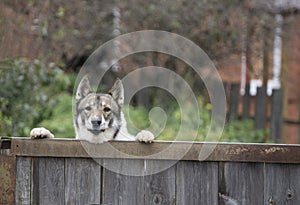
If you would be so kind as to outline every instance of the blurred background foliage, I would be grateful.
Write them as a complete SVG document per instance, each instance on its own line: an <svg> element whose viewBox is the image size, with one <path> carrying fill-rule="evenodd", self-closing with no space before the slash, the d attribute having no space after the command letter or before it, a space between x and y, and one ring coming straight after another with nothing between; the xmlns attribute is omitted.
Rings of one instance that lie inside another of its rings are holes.
<svg viewBox="0 0 300 205"><path fill-rule="evenodd" d="M17 58L13 59L6 59L0 60L0 82L1 86L0 93L0 131L2 135L15 136L28 136L29 132L32 128L40 123L45 119L51 118L54 113L53 107L56 107L59 103L57 94L64 96L63 92L70 93L73 88L70 76L66 76L62 70L56 67L51 69L46 67L44 63L38 60L31 61L23 58ZM72 110L62 110L65 113Z"/></svg>
<svg viewBox="0 0 300 205"><path fill-rule="evenodd" d="M116 36L114 21L116 17L113 10L118 8L120 13L120 19L118 30L119 34L141 30L163 30L176 33L190 39L202 48L214 62L217 67L233 56L238 66L240 58L243 24L246 18L254 25L269 31L274 29L273 15L260 9L254 9L254 4L260 4L258 0L211 0L191 1L187 0L157 1L127 0L97 1L99 0L81 1L47 0L43 1L33 0L16 1L2 0L0 4L0 135L15 136L28 136L31 127L44 126L48 128L58 137L74 137L72 114L72 94L77 74L83 63L92 52L102 44ZM136 68L154 65L169 68L183 77L189 84L196 94L200 111L200 124L197 140L204 140L210 125L210 117L211 107L209 97L201 80L196 77L196 73L182 61L160 53L140 53L120 61L122 69L117 72L109 71L105 85L110 86L116 77L122 77ZM168 99L168 103L163 107L168 117L166 128L157 139L164 140L173 140L180 126L180 109L174 100L168 98L163 91L151 91L138 94L125 110L130 110L126 116L129 120L129 130L134 134L139 129L147 128L150 124L148 117L148 112L152 105L157 106ZM248 142L264 142L268 140L269 129L256 130L252 119L242 120L238 119L226 124L221 141ZM295 16L289 16L286 21L292 21ZM255 34L256 26L251 32ZM272 42L272 37L266 39Z"/></svg>
<svg viewBox="0 0 300 205"><path fill-rule="evenodd" d="M191 40L201 47L216 62L221 59L227 58L227 53L236 53L241 51L241 37L240 33L242 26L242 20L247 9L249 9L255 0L240 0L236 1L224 0L211 0L191 1L185 0L165 1L167 0L159 1L151 0L146 3L141 0L131 0L121 1L117 0L107 1L89 0L91 1L80 1L72 0L68 1L60 0L53 1L49 0L44 1L32 0L17 1L3 0L0 3L0 25L2 29L2 36L0 30L0 37L5 40L1 44L0 56L13 57L20 55L40 59L51 60L69 70L78 70L77 64L85 57L89 56L96 48L116 36L114 24L114 9L118 9L120 14L118 30L119 34L143 30L162 30L176 33ZM30 47L30 52L26 52L28 47ZM11 47L12 44L19 45ZM259 20L262 16L257 17ZM14 27L18 29L10 29Z"/></svg>
<svg viewBox="0 0 300 205"><path fill-rule="evenodd" d="M76 75L65 72L59 68L55 67L49 68L42 62L38 60L31 61L21 58L9 59L0 60L0 82L1 86L0 93L0 100L1 104L0 111L0 131L1 135L12 136L29 136L30 129L37 126L43 126L49 129L58 137L68 137L72 138L75 136L73 127L72 102L72 96ZM268 133L268 130L255 130L253 120L245 120L243 121L233 121L226 126L221 141L246 142L264 142ZM141 129L146 129L150 124L148 116L149 110L142 106L134 107L130 105L124 107L124 111L130 133L135 134ZM180 125L180 120L184 120L188 122L189 119L181 119L180 109L175 102L164 109L167 114L167 120L166 127L157 139L162 140L174 140L179 129ZM211 105L203 97L199 97L198 100L200 123L197 139L199 141L204 141L210 125L210 115ZM161 125L153 125L159 127Z"/></svg>

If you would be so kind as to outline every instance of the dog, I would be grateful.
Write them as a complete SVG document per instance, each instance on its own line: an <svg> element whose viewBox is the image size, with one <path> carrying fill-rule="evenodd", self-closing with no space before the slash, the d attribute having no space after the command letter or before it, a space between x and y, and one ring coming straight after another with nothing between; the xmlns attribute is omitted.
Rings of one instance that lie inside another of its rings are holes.
<svg viewBox="0 0 300 205"><path fill-rule="evenodd" d="M129 134L127 130L126 120L122 111L122 107L124 102L124 88L121 80L117 79L111 89L106 93L97 93L92 91L88 77L86 75L80 82L78 86L75 98L76 102L74 120L74 126L76 135L76 139L88 141L92 143L101 143L113 140L122 141L138 141L148 143L153 142L154 136L150 131L144 130L140 131L136 136ZM32 129L29 136L33 139L46 138L54 138L54 135L48 130L42 127Z"/></svg>

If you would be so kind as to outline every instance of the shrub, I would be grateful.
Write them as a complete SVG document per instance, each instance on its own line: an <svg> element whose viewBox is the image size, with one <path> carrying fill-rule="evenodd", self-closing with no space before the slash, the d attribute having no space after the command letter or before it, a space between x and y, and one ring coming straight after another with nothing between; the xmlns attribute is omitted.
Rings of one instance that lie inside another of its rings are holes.
<svg viewBox="0 0 300 205"><path fill-rule="evenodd" d="M259 130L255 130L254 120L248 119L244 120L236 120L231 122L226 125L222 136L221 141L234 142L261 143L266 141L268 136L269 136L269 129Z"/></svg>
<svg viewBox="0 0 300 205"><path fill-rule="evenodd" d="M60 138L74 138L75 134L73 125L72 104L72 95L69 93L64 92L54 96L55 100L55 105L52 109L52 114L49 118L42 121L39 125L45 127L55 134L55 137Z"/></svg>
<svg viewBox="0 0 300 205"><path fill-rule="evenodd" d="M63 89L67 89L70 84L69 79L62 77L63 72L58 68L52 68L51 70L42 62L38 60L30 61L23 58L19 58L15 59L8 59L0 60L0 134L10 136L28 136L30 129L39 123L44 119L50 117L52 113L52 107L54 106L55 102L52 97Z"/></svg>

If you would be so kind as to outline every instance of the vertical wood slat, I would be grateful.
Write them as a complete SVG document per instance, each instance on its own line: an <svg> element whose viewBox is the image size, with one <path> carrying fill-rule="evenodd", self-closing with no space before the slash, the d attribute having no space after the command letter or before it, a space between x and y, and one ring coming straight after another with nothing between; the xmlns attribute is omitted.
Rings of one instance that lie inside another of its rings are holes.
<svg viewBox="0 0 300 205"><path fill-rule="evenodd" d="M218 164L215 162L188 162L182 161L177 164L177 182L176 187L177 191L176 195L177 199L177 204L185 204L194 205L203 204L218 205Z"/></svg>
<svg viewBox="0 0 300 205"><path fill-rule="evenodd" d="M176 166L172 166L164 170L166 167L166 161L154 160L145 160L146 165L146 169L149 171L154 170L161 170L161 172L145 176L144 181L145 179L145 205L159 205L168 204L172 205L175 204L176 196Z"/></svg>
<svg viewBox="0 0 300 205"><path fill-rule="evenodd" d="M300 198L300 165L282 164L247 163L229 162L214 162L180 161L174 166L157 174L146 176L131 176L115 173L105 169L101 173L101 167L91 159L81 158L37 158L17 157L16 188L16 204L113 204L135 204L140 205L147 204L213 204L227 205L262 204L281 204L298 205ZM112 159L106 160L105 165L114 164L116 169L128 169L128 174L147 173L146 169L150 170L159 168L164 166L166 161L152 160L131 160ZM30 201L30 192L33 192L31 203ZM101 201L100 191L104 195ZM104 178L101 184L101 174Z"/></svg>
<svg viewBox="0 0 300 205"><path fill-rule="evenodd" d="M264 204L279 204L298 205L300 201L300 165L272 164L266 164L265 188L265 197Z"/></svg>
<svg viewBox="0 0 300 205"><path fill-rule="evenodd" d="M84 204L100 204L101 193L101 166L92 159L66 158L65 161L65 205Z"/></svg>
<svg viewBox="0 0 300 205"><path fill-rule="evenodd" d="M16 189L15 194L16 192L15 199L15 204L18 205L30 205L31 193L31 172L32 174L31 165L32 159L28 157L17 157L16 172Z"/></svg>
<svg viewBox="0 0 300 205"><path fill-rule="evenodd" d="M271 139L272 141L277 143L281 142L282 129L283 119L283 89L279 89L281 90L273 90L272 103L271 122Z"/></svg>
<svg viewBox="0 0 300 205"><path fill-rule="evenodd" d="M104 159L103 162L105 168L103 170L103 182L102 203L107 205L126 204L132 204L132 205L136 204L143 205L144 203L144 180L143 176L133 176L143 173L144 161L142 160L137 160L115 159ZM113 171L106 169L107 168L112 168ZM126 173L127 175L121 173Z"/></svg>
<svg viewBox="0 0 300 205"><path fill-rule="evenodd" d="M264 197L263 193L264 193L264 163L235 163L227 162L229 163L224 163L220 166L219 175L219 184L220 194L219 205L225 205L227 204L236 205L263 204Z"/></svg>
<svg viewBox="0 0 300 205"><path fill-rule="evenodd" d="M261 87L257 89L257 95L255 99L255 125L256 129L265 129L266 121L266 99L267 101L266 93L266 89L265 87Z"/></svg>
<svg viewBox="0 0 300 205"><path fill-rule="evenodd" d="M43 204L47 205L52 204L64 204L64 175L64 158L34 158L33 161L33 177L32 187L33 192L32 199L32 204L43 205Z"/></svg>

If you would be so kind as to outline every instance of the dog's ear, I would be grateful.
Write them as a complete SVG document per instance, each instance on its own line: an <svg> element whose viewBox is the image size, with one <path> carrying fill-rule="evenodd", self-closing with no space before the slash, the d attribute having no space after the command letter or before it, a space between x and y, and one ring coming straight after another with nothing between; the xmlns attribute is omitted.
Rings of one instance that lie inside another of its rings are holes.
<svg viewBox="0 0 300 205"><path fill-rule="evenodd" d="M80 82L76 92L76 101L78 101L86 96L90 93L92 92L89 80L87 76L85 76Z"/></svg>
<svg viewBox="0 0 300 205"><path fill-rule="evenodd" d="M110 94L113 98L119 105L123 105L124 101L124 90L122 82L118 77L117 79L112 87L109 91L108 94Z"/></svg>

